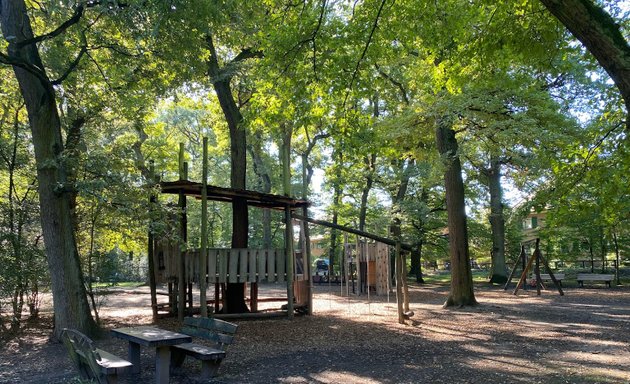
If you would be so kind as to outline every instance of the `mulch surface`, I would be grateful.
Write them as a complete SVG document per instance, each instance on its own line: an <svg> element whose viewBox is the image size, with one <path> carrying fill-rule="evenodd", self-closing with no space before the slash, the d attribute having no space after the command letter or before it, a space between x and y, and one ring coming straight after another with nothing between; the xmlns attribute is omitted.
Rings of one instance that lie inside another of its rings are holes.
<svg viewBox="0 0 630 384"><path fill-rule="evenodd" d="M630 383L630 288L594 286L585 288L566 288L564 297L550 290L537 297L535 291L521 291L517 297L497 287L477 286L475 293L480 306L457 309L441 309L449 290L447 286L433 285L417 286L410 286L411 310L416 313L406 325L397 324L395 297L361 296L346 296L339 286L315 286L314 315L274 320L240 320L236 340L229 350L214 383L578 383ZM0 353L0 383L56 383L79 382L63 345L49 341L52 324L51 315L44 313L38 320L27 322L18 335L3 335ZM152 323L147 295L122 289L107 295L100 312L104 329ZM154 379L154 350L142 348L141 375L125 375L118 380L123 383L151 383ZM172 374L171 383L200 383L198 362L188 358L182 369ZM106 335L95 342L99 347L122 357L127 355L126 342ZM162 319L155 326L175 330L179 327L174 319Z"/></svg>

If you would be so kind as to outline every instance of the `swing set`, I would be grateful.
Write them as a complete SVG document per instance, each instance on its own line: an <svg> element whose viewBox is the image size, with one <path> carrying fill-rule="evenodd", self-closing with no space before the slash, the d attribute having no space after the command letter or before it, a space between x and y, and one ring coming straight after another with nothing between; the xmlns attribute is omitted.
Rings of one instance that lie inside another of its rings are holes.
<svg viewBox="0 0 630 384"><path fill-rule="evenodd" d="M547 261L543 256L540 250L540 239L537 237L535 244L535 249L528 261L525 250L525 246L521 244L521 251L517 259L505 285L503 290L507 290L520 263L522 263L523 269L521 276L512 294L516 296L520 288L525 286L528 274L533 265L534 268L535 284L537 291L537 295L541 296L541 288L546 289L540 274L540 264L542 263L546 269L549 276L561 296L564 295L561 285L553 273Z"/></svg>

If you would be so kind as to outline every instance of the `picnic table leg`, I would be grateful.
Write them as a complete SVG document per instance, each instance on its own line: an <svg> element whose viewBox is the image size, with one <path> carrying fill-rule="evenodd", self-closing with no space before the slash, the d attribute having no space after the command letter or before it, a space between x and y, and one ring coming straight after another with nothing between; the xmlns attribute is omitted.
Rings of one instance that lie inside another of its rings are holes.
<svg viewBox="0 0 630 384"><path fill-rule="evenodd" d="M169 384L170 356L170 346L161 346L156 348L156 358L155 362L156 368L156 383L161 384Z"/></svg>
<svg viewBox="0 0 630 384"><path fill-rule="evenodd" d="M133 364L132 369L132 373L136 374L140 373L140 345L134 342L130 341L129 340L128 347L128 351L129 361Z"/></svg>

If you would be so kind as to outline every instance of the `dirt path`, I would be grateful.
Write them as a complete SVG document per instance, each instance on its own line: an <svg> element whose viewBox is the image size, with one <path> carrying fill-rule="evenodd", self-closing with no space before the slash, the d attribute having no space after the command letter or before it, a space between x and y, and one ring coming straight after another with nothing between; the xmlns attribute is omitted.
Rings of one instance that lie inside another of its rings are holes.
<svg viewBox="0 0 630 384"><path fill-rule="evenodd" d="M409 325L396 324L395 298L375 297L341 297L339 287L316 287L315 316L276 320L240 321L237 338L219 372L217 383L552 383L630 383L630 288L608 288L567 289L564 298L548 290L539 298L532 292L525 292L516 297L497 288L480 287L475 291L480 307L444 311L441 307L449 288L441 286L411 286L411 309L416 313ZM70 383L75 375L63 345L47 342L51 318L43 315L43 320L26 329L19 337L4 342L0 355L0 383ZM106 297L101 312L106 328L151 323L147 295L119 292ZM149 382L153 381L153 351L143 349L141 376L122 377L122 383ZM183 370L172 377L173 384L195 382L199 371L194 361L187 361ZM107 337L96 342L101 348L126 357L126 344L120 340ZM167 319L158 322L159 327L176 329L175 321Z"/></svg>

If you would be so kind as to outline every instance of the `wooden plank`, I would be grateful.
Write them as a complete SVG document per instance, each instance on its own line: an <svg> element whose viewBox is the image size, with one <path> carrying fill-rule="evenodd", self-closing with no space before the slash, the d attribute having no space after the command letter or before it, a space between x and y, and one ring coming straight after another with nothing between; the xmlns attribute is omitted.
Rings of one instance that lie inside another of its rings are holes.
<svg viewBox="0 0 630 384"><path fill-rule="evenodd" d="M277 276L276 281L279 282L284 282L286 277L286 253L284 249L280 250L275 250L276 260L276 266Z"/></svg>
<svg viewBox="0 0 630 384"><path fill-rule="evenodd" d="M613 274L595 274L585 273L581 273L577 275L577 280L588 281L609 281L613 280L614 276Z"/></svg>
<svg viewBox="0 0 630 384"><path fill-rule="evenodd" d="M208 261L207 260L208 270L208 282L211 283L215 283L217 280L216 274L217 268L218 250L216 249L209 249L207 253Z"/></svg>
<svg viewBox="0 0 630 384"><path fill-rule="evenodd" d="M257 250L251 248L248 252L248 282L252 283L257 281L257 272L256 268L257 264L256 261L257 254Z"/></svg>
<svg viewBox="0 0 630 384"><path fill-rule="evenodd" d="M258 267L257 270L257 282L259 282L263 280L268 278L267 273L267 251L265 250L256 250L256 255Z"/></svg>
<svg viewBox="0 0 630 384"><path fill-rule="evenodd" d="M271 249L269 249L265 251L265 252L267 256L267 266L268 278L268 282L273 282L277 281L276 276L276 255L275 250Z"/></svg>
<svg viewBox="0 0 630 384"><path fill-rule="evenodd" d="M559 274L555 274L556 281L557 280L564 280L565 278L565 274L563 273L557 273ZM542 280L551 280L551 276L548 274L542 274L540 275Z"/></svg>
<svg viewBox="0 0 630 384"><path fill-rule="evenodd" d="M219 273L218 282L221 283L227 283L228 250L224 249L220 249L218 254L219 264Z"/></svg>
<svg viewBox="0 0 630 384"><path fill-rule="evenodd" d="M239 249L230 249L229 252L229 258L228 283L237 283L238 281L237 274L238 276L238 266L239 258L240 254Z"/></svg>
<svg viewBox="0 0 630 384"><path fill-rule="evenodd" d="M240 249L239 252L239 265L238 270L239 268L238 281L239 283L243 283L248 281L247 277L248 273L247 271L248 267L248 249Z"/></svg>

